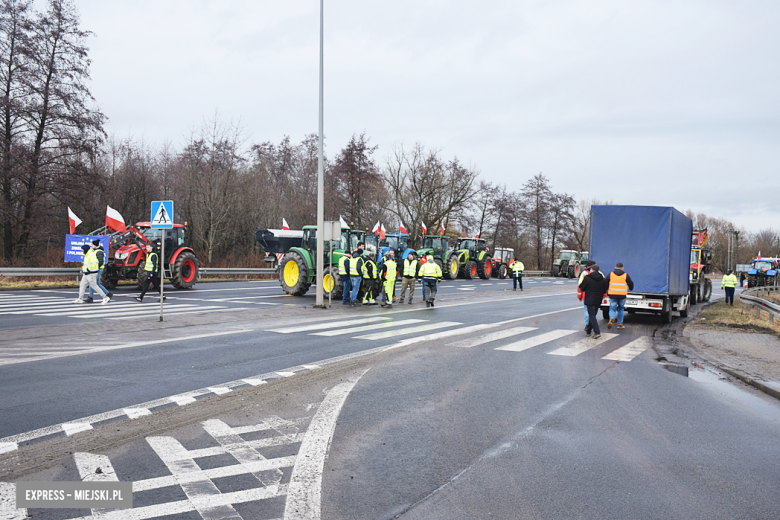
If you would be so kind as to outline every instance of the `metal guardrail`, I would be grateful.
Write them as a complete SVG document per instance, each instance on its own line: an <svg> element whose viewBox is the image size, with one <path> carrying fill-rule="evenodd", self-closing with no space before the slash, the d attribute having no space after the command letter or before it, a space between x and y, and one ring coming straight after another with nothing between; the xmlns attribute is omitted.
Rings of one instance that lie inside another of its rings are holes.
<svg viewBox="0 0 780 520"><path fill-rule="evenodd" d="M756 287L744 290L740 293L740 298L743 303L748 309L755 308L756 312L756 318L760 318L760 312L763 310L768 313L770 323L773 323L775 317L780 318L780 304L773 301L762 299L754 294L773 293L780 294L780 286L771 286L769 287Z"/></svg>

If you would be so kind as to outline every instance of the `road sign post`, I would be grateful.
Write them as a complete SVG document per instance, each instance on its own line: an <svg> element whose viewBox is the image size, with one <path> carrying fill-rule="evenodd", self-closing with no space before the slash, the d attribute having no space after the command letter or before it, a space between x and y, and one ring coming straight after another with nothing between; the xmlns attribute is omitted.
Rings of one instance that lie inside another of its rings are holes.
<svg viewBox="0 0 780 520"><path fill-rule="evenodd" d="M173 229L173 201L153 201L151 204L151 229L162 229L161 248L161 252L158 262L160 277L160 317L159 321L163 322L164 288L165 273L164 269L165 255L164 251L165 247L165 229Z"/></svg>

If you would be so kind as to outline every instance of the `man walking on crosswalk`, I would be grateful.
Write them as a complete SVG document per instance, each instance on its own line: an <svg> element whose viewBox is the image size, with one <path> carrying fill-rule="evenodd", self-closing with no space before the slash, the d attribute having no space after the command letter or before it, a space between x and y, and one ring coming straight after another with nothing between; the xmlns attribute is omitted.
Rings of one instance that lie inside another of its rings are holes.
<svg viewBox="0 0 780 520"><path fill-rule="evenodd" d="M99 261L94 251L89 245L83 245L82 249L84 256L82 270L82 277L79 288L79 297L72 303L81 304L85 303L84 296L87 288L91 288L97 293L101 295L102 299L101 304L105 305L110 301L109 297L100 287L97 283L97 276L99 269Z"/></svg>
<svg viewBox="0 0 780 520"><path fill-rule="evenodd" d="M589 322L585 329L586 335L590 336L592 331L594 333L593 338L597 339L601 337L597 317L597 313L607 290L607 283L601 273L598 264L591 266L591 273L585 276L582 282L579 286L584 294L584 303L587 307L589 316Z"/></svg>
<svg viewBox="0 0 780 520"><path fill-rule="evenodd" d="M623 269L623 264L618 262L614 271L608 274L606 277L608 287L609 305L610 306L609 313L610 318L607 326L610 330L617 320L617 329L624 329L623 321L626 298L629 291L633 290L634 284L631 278Z"/></svg>

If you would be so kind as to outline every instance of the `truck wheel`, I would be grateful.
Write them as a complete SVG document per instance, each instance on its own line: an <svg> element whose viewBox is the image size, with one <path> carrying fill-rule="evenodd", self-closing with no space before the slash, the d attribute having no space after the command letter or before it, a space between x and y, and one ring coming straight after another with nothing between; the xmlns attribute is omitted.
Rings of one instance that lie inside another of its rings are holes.
<svg viewBox="0 0 780 520"><path fill-rule="evenodd" d="M707 279L706 278L704 285L703 291L704 291L702 300L706 302L710 300L712 293L712 284L711 280Z"/></svg>
<svg viewBox="0 0 780 520"><path fill-rule="evenodd" d="M688 317L688 311L690 304L690 300L689 302L685 308L680 310L680 317L684 318Z"/></svg>
<svg viewBox="0 0 780 520"><path fill-rule="evenodd" d="M462 272L464 279L474 279L477 275L477 267L476 262L472 261L468 261L463 268Z"/></svg>
<svg viewBox="0 0 780 520"><path fill-rule="evenodd" d="M506 279L508 274L508 270L506 264L501 264L498 269L498 277L501 279Z"/></svg>
<svg viewBox="0 0 780 520"><path fill-rule="evenodd" d="M310 286L308 282L309 276L309 270L303 258L297 252L289 252L284 256L280 265L279 276L281 288L288 294L296 296L302 296L307 292Z"/></svg>
<svg viewBox="0 0 780 520"><path fill-rule="evenodd" d="M670 324L672 321L672 313L671 302L669 302L668 305L668 310L662 311L661 315L661 319L662 323L666 324Z"/></svg>
<svg viewBox="0 0 780 520"><path fill-rule="evenodd" d="M333 300L338 300L342 298L343 294L343 284L338 273L338 267L335 266L325 267L325 272L323 276L323 290L325 298L329 297Z"/></svg>
<svg viewBox="0 0 780 520"><path fill-rule="evenodd" d="M488 257L485 260L477 264L477 271L479 278L484 279L489 279L492 273L492 263Z"/></svg>
<svg viewBox="0 0 780 520"><path fill-rule="evenodd" d="M101 285L107 289L112 290L116 288L118 284L118 279L112 279L107 276L107 271L104 270L101 276L100 281Z"/></svg>
<svg viewBox="0 0 780 520"><path fill-rule="evenodd" d="M446 262L443 269L443 277L446 279L454 279L458 277L459 266L456 254L450 254L447 258Z"/></svg>
<svg viewBox="0 0 780 520"><path fill-rule="evenodd" d="M184 251L178 256L174 265L171 282L176 289L189 289L194 286L199 277L199 263L194 254L188 251Z"/></svg>

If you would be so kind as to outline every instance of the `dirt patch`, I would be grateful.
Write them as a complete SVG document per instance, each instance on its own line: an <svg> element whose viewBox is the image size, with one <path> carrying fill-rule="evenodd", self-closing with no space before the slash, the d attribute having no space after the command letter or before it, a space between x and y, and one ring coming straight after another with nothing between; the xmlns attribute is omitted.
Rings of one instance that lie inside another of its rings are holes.
<svg viewBox="0 0 780 520"><path fill-rule="evenodd" d="M766 312L761 312L760 318L756 318L755 309L747 310L741 301L735 299L734 306L727 305L722 301L711 304L700 311L690 326L697 328L707 328L753 333L780 335L780 319L770 323Z"/></svg>

